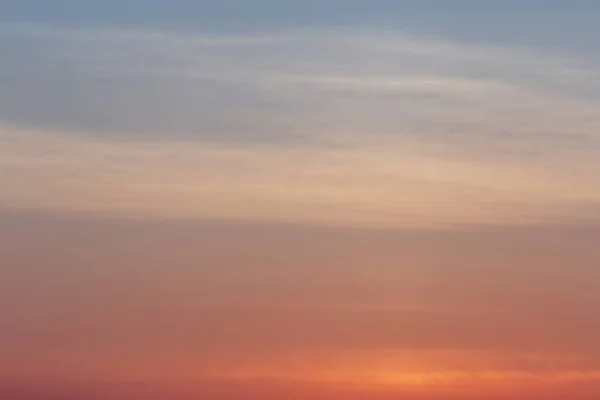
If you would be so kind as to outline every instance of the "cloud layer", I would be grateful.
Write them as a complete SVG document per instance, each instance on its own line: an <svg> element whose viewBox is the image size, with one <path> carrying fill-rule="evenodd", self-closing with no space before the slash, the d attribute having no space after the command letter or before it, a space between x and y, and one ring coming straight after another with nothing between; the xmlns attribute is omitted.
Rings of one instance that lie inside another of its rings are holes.
<svg viewBox="0 0 600 400"><path fill-rule="evenodd" d="M514 223L592 219L597 216L600 194L594 182L600 170L599 151L598 73L591 61L537 53L528 49L484 46L420 38L391 31L330 29L289 31L279 34L243 36L152 31L53 28L42 25L4 24L2 46L14 56L1 68L4 90L1 97L3 181L9 188L1 197L4 207L111 213L149 218L234 218L395 227Z"/></svg>

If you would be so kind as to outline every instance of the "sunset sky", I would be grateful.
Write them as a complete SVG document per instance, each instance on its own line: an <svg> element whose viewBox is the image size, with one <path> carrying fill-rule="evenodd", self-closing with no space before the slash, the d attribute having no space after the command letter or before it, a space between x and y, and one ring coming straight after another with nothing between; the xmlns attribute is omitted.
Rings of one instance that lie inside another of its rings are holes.
<svg viewBox="0 0 600 400"><path fill-rule="evenodd" d="M0 400L600 400L600 23L600 1L590 0L0 0Z"/></svg>

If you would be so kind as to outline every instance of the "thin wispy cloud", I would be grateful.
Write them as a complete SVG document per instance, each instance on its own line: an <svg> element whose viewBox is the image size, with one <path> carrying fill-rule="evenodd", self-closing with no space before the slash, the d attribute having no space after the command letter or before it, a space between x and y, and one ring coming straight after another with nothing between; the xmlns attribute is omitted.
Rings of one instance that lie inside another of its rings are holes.
<svg viewBox="0 0 600 400"><path fill-rule="evenodd" d="M324 129L344 132L345 125L354 126L358 117L369 127L368 135L393 132L398 135L413 134L407 124L422 126L424 118L469 131L485 128L466 122L475 119L491 126L477 135L489 134L490 129L515 128L525 125L542 130L555 126L558 119L571 130L597 123L595 110L598 103L590 93L600 94L600 89L593 84L596 70L585 67L585 61L538 53L524 49L497 48L423 39L399 33L370 31L316 30L286 32L280 35L247 37L152 31L73 30L40 26L7 25L10 33L3 46L10 48L22 46L20 59L4 67L8 90L3 94L4 120L93 131L112 131L122 135L157 131L172 135L232 137L270 132L269 136L285 137L295 132L305 135L328 134ZM449 135L439 129L433 133Z"/></svg>
<svg viewBox="0 0 600 400"><path fill-rule="evenodd" d="M577 86L596 72L579 60L529 50L447 42L387 31L303 30L268 36L234 36L166 31L87 30L13 24L5 26L5 48L27 43L13 63L3 67L7 89L2 95L5 184L15 188L3 196L5 206L126 213L156 217L247 218L395 226L535 222L595 216L600 195L594 184L600 165L596 158L600 143L598 102ZM28 186L10 180L26 173ZM34 195L41 186L54 197ZM567 91L552 83L561 75ZM31 165L46 165L43 175ZM76 169L78 178L67 172Z"/></svg>

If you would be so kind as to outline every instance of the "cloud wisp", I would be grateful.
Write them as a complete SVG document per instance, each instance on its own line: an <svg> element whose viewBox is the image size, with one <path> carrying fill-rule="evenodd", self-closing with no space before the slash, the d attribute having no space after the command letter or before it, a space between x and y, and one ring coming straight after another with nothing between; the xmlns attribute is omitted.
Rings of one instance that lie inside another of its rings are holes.
<svg viewBox="0 0 600 400"><path fill-rule="evenodd" d="M479 224L523 224L592 219L599 214L600 193L594 183L600 169L600 149L597 72L591 62L526 49L457 43L387 31L328 29L298 30L262 36L234 36L152 31L53 28L41 25L6 24L0 46L13 54L12 61L1 67L4 90L1 96L3 181L10 190L1 195L2 207L104 213L150 218L235 218L380 227L449 226Z"/></svg>

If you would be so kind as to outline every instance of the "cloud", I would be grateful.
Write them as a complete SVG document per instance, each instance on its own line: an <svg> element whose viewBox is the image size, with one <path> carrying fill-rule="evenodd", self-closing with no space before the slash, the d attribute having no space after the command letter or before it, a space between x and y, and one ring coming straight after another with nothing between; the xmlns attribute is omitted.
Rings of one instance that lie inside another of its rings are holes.
<svg viewBox="0 0 600 400"><path fill-rule="evenodd" d="M1 137L2 171L0 178L5 189L0 196L3 208L41 209L69 212L83 212L139 218L220 218L381 227L430 226L485 224L524 224L591 217L595 211L600 197L595 181L598 165L595 159L570 160L570 170L564 171L561 164L477 162L454 157L440 157L432 150L413 139L398 142L391 149L365 143L347 148L284 147L269 145L225 146L200 142L109 142L42 132L3 128Z"/></svg>
<svg viewBox="0 0 600 400"><path fill-rule="evenodd" d="M3 70L2 118L9 122L30 126L95 132L102 137L132 139L191 138L216 141L301 141L332 133L368 135L422 135L463 145L467 136L504 137L509 130L512 135L529 137L538 134L562 136L585 134L598 123L595 111L600 87L594 85L597 69L585 60L542 53L522 48L477 45L422 38L392 31L349 29L305 29L266 35L228 35L127 30L54 28L42 25L4 25L3 49L18 55Z"/></svg>
<svg viewBox="0 0 600 400"><path fill-rule="evenodd" d="M233 218L372 226L455 226L459 224L528 224L543 221L594 218L600 197L596 183L600 147L598 101L597 70L583 58L577 59L520 48L476 45L423 38L398 32L367 29L311 29L287 31L280 34L238 36L154 30L72 29L40 25L4 24L1 46L13 56L2 67L3 90L0 99L3 181L8 190L0 196L2 207L86 212L148 218Z"/></svg>

